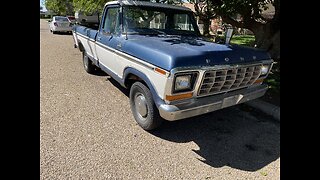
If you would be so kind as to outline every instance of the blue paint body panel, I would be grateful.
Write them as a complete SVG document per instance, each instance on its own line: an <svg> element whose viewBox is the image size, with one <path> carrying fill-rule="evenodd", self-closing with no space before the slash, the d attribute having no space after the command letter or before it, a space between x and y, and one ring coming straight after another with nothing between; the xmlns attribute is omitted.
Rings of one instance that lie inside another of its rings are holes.
<svg viewBox="0 0 320 180"><path fill-rule="evenodd" d="M74 27L73 25L73 30L78 33L87 37L88 38L92 39L90 40L95 40L96 36L96 35L98 31L91 28L90 28L83 26L75 25Z"/></svg>
<svg viewBox="0 0 320 180"><path fill-rule="evenodd" d="M170 36L153 36L133 35L129 35L127 41L126 39L122 46L122 51L145 61L169 71L174 68L192 66L206 66L230 64L243 63L270 59L269 55L266 51L237 45L227 45L210 42L205 41L198 37ZM207 63L206 59L210 59L210 64ZM229 61L225 61L225 57L229 59ZM252 57L255 56L255 59Z"/></svg>

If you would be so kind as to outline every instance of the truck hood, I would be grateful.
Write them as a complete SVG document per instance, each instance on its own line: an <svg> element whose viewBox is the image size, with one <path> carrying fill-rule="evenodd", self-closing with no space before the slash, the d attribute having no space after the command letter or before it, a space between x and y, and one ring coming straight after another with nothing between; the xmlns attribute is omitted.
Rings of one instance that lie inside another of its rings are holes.
<svg viewBox="0 0 320 180"><path fill-rule="evenodd" d="M133 35L128 35L128 39L123 42L121 50L126 53L136 57L152 64L168 71L174 68L180 67L197 66L208 66L228 64L246 63L251 62L270 59L269 55L266 51L237 45L228 45L215 43L206 41L198 37L173 36L163 35L155 36Z"/></svg>

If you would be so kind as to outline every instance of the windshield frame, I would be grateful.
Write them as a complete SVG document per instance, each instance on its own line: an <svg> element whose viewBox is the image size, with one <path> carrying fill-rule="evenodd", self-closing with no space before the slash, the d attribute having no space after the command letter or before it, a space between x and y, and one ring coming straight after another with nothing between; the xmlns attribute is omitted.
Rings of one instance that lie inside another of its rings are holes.
<svg viewBox="0 0 320 180"><path fill-rule="evenodd" d="M150 30L147 34L153 35L151 34L154 34L149 32L153 31L155 35L163 34L174 35L186 35L197 36L201 36L199 29L194 16L193 12L191 11L176 9L165 8L161 7L143 6L123 5L121 7L122 16L121 14L121 29L122 33L133 34L144 34L140 32L126 32L125 28L125 24L124 24L126 9L131 7L138 8L144 10L156 11L165 13L166 16L170 16L173 18L174 13L175 14L184 14L188 15L191 24L194 30L194 31L181 30L173 29L158 29L148 28L144 28L146 31L146 29ZM156 30L157 31L159 32L157 34ZM170 20L173 21L173 19Z"/></svg>

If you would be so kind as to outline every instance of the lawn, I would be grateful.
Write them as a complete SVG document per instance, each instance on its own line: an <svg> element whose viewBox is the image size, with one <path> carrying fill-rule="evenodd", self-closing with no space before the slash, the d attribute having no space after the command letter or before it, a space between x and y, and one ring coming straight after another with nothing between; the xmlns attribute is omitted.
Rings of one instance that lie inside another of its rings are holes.
<svg viewBox="0 0 320 180"><path fill-rule="evenodd" d="M231 44L235 44L247 46L253 47L254 45L255 37L252 35L234 35L231 40L230 42Z"/></svg>

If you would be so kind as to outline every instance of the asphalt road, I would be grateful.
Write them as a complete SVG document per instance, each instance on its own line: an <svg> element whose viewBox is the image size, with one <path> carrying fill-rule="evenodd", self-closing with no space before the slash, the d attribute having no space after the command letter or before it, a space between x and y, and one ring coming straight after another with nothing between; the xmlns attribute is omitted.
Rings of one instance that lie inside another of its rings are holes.
<svg viewBox="0 0 320 180"><path fill-rule="evenodd" d="M145 131L138 126L134 119L130 109L128 91L120 87L115 81L105 74L95 75L89 75L83 69L81 52L73 47L73 40L71 35L59 34L50 34L47 21L40 20L40 140L40 179L224 179L228 180L237 179L280 179L280 124L270 117L242 105L231 107L205 115L174 122L165 122L159 130L151 133Z"/></svg>

